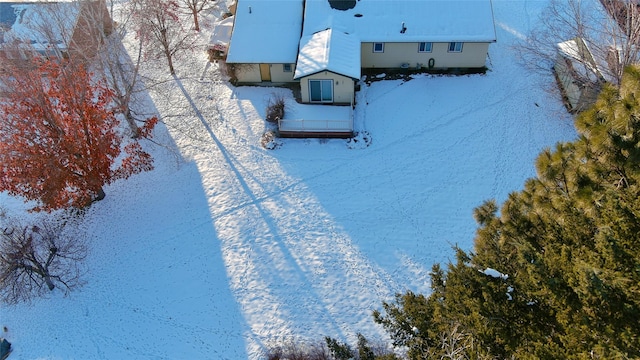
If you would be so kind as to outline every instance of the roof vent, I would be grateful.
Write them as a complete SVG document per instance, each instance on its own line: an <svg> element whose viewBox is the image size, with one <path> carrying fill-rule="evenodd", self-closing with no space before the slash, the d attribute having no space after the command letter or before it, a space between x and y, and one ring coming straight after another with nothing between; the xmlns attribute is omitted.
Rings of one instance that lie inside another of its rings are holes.
<svg viewBox="0 0 640 360"><path fill-rule="evenodd" d="M363 15L359 13L357 13L353 15L355 16L353 17L359 18L363 17Z"/></svg>
<svg viewBox="0 0 640 360"><path fill-rule="evenodd" d="M347 10L354 8L356 5L356 0L328 0L329 4L330 4L331 8L344 11Z"/></svg>
<svg viewBox="0 0 640 360"><path fill-rule="evenodd" d="M407 29L405 25L405 22L402 22L401 29L400 33L403 34L405 33Z"/></svg>

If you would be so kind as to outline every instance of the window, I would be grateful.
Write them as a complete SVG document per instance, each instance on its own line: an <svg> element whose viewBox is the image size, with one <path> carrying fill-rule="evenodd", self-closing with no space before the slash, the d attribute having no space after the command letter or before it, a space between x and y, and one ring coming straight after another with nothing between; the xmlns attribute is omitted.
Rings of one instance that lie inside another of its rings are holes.
<svg viewBox="0 0 640 360"><path fill-rule="evenodd" d="M309 80L309 94L311 102L333 102L333 97L332 93L333 87L333 80Z"/></svg>
<svg viewBox="0 0 640 360"><path fill-rule="evenodd" d="M283 64L283 72L291 72L292 70L291 64Z"/></svg>
<svg viewBox="0 0 640 360"><path fill-rule="evenodd" d="M380 53L384 52L384 43L374 43L373 46L373 52L376 53Z"/></svg>
<svg viewBox="0 0 640 360"><path fill-rule="evenodd" d="M432 43L430 42L420 42L418 52L431 52L432 50Z"/></svg>
<svg viewBox="0 0 640 360"><path fill-rule="evenodd" d="M462 52L463 44L462 42L450 42L448 51L451 52Z"/></svg>

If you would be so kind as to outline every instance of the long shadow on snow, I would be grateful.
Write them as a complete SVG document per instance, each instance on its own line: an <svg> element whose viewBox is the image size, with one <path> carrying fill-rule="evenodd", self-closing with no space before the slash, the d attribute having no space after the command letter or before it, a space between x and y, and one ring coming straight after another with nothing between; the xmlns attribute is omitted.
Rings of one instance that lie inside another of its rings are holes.
<svg viewBox="0 0 640 360"><path fill-rule="evenodd" d="M306 275L305 271L301 268L298 262L289 249L283 245L282 235L275 226L275 221L267 212L261 204L266 198L258 198L251 189L245 180L236 163L240 164L226 149L225 147L215 134L212 129L187 91L178 77L174 75L175 81L198 118L215 144L238 181L243 190L249 197L251 201L242 205L242 208L253 204L268 227L269 231L277 241L278 246L288 263L300 277L300 281L303 285L303 290L306 290L308 296L312 297L316 304L321 304L324 314L332 314L323 302L321 297L317 293ZM332 336L343 336L338 325L333 317L329 316L323 318L328 321L331 328L329 331ZM267 345L255 337L254 333L254 340L259 343L263 349L267 349ZM298 291L298 289L291 289L288 291ZM317 334L321 336L325 334Z"/></svg>
<svg viewBox="0 0 640 360"><path fill-rule="evenodd" d="M229 287L221 251L214 246L216 233L212 225L205 194L202 189L191 185L196 183L200 174L195 164L191 163L176 171L169 162L157 162L155 171L142 173L106 186L107 197L87 210L83 226L89 230L87 241L91 250L86 262L89 271L86 275L87 284L67 297L54 293L49 297L24 304L0 307L0 319L11 331L8 335L14 346L12 358L23 359L39 358L82 359L248 359L244 338L247 326ZM163 125L159 125L156 131L170 149L176 147ZM43 342L34 330L56 340ZM151 111L157 113L150 98L144 98Z"/></svg>

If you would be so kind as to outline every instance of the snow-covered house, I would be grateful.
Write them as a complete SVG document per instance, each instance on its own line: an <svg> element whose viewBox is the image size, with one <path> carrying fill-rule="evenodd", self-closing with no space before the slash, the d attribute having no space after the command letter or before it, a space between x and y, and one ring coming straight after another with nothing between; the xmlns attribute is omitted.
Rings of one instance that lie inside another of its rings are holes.
<svg viewBox="0 0 640 360"><path fill-rule="evenodd" d="M557 54L554 66L554 70L559 87L562 93L567 107L570 112L579 112L585 110L594 103L605 80L597 62L589 48L588 44L582 38L575 38L557 44Z"/></svg>
<svg viewBox="0 0 640 360"><path fill-rule="evenodd" d="M95 56L100 44L99 32L110 33L112 29L112 24L104 1L100 0L88 1L46 1L9 1L0 2L0 60L6 63L11 62L15 63L37 54L50 57L82 56L84 58L91 58Z"/></svg>
<svg viewBox="0 0 640 360"><path fill-rule="evenodd" d="M491 0L364 0L342 1L320 0L238 0L235 21L226 62L232 70L232 75L238 83L281 82L300 82L303 103L350 103L353 98L355 80L359 79L363 69L406 69L410 68L443 69L459 68L480 69L485 67L489 44L497 41Z"/></svg>

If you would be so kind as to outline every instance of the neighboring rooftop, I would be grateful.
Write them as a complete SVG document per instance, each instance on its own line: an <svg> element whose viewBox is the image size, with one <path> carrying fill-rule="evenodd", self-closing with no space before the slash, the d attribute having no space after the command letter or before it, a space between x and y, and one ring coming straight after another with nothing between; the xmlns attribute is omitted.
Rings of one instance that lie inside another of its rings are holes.
<svg viewBox="0 0 640 360"><path fill-rule="evenodd" d="M230 41L233 28L234 16L228 17L219 21L214 24L214 28L211 36L209 40L209 46L219 46L228 47Z"/></svg>
<svg viewBox="0 0 640 360"><path fill-rule="evenodd" d="M581 38L575 38L557 44L559 54L570 61L572 67L582 79L587 79L593 82L600 81L603 75L587 43Z"/></svg>
<svg viewBox="0 0 640 360"><path fill-rule="evenodd" d="M303 0L275 0L271 1L259 0L243 0L238 3L235 16L235 21L227 61L231 63L296 63L298 45L301 33L303 17Z"/></svg>
<svg viewBox="0 0 640 360"><path fill-rule="evenodd" d="M15 40L31 44L37 48L46 48L52 46L62 46L70 41L77 20L79 5L75 2L23 2L9 1L0 3L0 26L3 30L0 40L0 44L11 42Z"/></svg>

